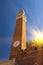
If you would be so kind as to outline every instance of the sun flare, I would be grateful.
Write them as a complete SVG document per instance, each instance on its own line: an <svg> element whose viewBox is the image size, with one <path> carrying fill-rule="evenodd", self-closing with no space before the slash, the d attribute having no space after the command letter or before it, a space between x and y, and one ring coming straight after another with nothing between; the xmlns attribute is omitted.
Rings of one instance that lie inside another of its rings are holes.
<svg viewBox="0 0 43 65"><path fill-rule="evenodd" d="M37 29L33 29L32 28L31 33L34 38L35 43L39 45L43 45L43 29L41 32L39 29L35 30Z"/></svg>

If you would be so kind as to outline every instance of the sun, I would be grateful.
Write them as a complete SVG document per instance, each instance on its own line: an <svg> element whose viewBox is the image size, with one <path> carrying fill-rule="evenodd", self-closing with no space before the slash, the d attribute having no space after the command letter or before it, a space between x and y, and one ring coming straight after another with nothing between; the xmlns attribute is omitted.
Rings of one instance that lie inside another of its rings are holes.
<svg viewBox="0 0 43 65"><path fill-rule="evenodd" d="M38 45L42 46L43 44L43 34L39 33L41 34L38 33L35 37L35 39L34 39L37 45Z"/></svg>
<svg viewBox="0 0 43 65"><path fill-rule="evenodd" d="M37 34L33 33L35 34L35 41L39 43L38 44L42 45L43 43L43 31L39 31L41 32L37 32Z"/></svg>
<svg viewBox="0 0 43 65"><path fill-rule="evenodd" d="M32 28L31 33L34 38L35 44L40 45L40 46L43 45L43 29L41 32L38 28L38 30L33 29Z"/></svg>

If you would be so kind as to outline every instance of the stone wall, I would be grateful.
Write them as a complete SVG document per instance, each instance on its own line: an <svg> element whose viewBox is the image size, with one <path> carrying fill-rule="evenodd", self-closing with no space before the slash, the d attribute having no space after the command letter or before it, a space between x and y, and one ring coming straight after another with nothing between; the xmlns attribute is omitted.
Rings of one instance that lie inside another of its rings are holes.
<svg viewBox="0 0 43 65"><path fill-rule="evenodd" d="M11 60L9 60L4 62L0 62L0 65L15 65L15 59Z"/></svg>

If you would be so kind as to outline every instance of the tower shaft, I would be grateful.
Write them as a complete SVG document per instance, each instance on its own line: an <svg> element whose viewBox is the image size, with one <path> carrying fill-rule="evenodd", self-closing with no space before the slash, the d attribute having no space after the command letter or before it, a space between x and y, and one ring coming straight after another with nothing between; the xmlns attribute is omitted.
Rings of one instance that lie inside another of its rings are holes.
<svg viewBox="0 0 43 65"><path fill-rule="evenodd" d="M16 16L16 23L15 30L13 38L11 51L10 55L10 59L13 59L15 56L16 55L19 53L20 53L21 50L25 50L26 48L26 19L25 12L23 10L19 12Z"/></svg>

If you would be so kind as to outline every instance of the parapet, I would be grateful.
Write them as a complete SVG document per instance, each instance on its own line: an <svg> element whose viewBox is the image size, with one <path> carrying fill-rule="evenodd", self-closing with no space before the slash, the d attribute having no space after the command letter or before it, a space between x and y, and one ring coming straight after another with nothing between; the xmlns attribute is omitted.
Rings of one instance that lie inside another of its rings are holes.
<svg viewBox="0 0 43 65"><path fill-rule="evenodd" d="M25 18L26 21L26 17L25 12L26 11L22 10L18 12L16 16L16 20L20 19L21 18Z"/></svg>

